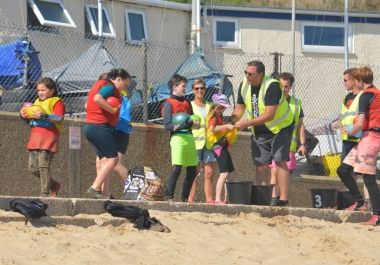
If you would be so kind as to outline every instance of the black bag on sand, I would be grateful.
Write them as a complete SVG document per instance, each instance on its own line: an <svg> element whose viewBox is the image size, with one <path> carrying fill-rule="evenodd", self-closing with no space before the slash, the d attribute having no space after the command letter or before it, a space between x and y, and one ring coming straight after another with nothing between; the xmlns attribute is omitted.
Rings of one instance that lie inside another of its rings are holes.
<svg viewBox="0 0 380 265"><path fill-rule="evenodd" d="M134 223L134 228L138 228L138 230L145 229L161 232L165 232L169 233L171 231L154 217L151 218L148 211L134 206L125 206L121 204L111 202L110 200L105 203L105 210L113 216L118 217L122 217L128 219Z"/></svg>
<svg viewBox="0 0 380 265"><path fill-rule="evenodd" d="M25 225L26 225L30 218L35 219L40 218L43 216L47 216L46 211L48 207L48 205L37 199L33 200L21 199L12 199L10 203L10 209L15 212L19 212L20 213L26 217Z"/></svg>

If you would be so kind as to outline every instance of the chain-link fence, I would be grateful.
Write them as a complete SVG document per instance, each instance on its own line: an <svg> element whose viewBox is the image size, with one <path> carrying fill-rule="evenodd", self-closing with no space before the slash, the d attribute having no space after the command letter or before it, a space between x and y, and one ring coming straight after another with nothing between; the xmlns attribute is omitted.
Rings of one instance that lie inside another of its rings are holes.
<svg viewBox="0 0 380 265"><path fill-rule="evenodd" d="M2 23L0 27L0 85L1 101L0 110L9 111L19 111L24 101L34 101L36 97L35 81L40 77L50 77L57 81L60 96L65 101L67 116L85 116L84 107L89 89L102 73L107 72L113 67L125 68L133 77L131 84L127 89L133 106L132 113L133 122L157 123L161 121L160 109L164 98L170 94L166 84L175 70L187 77L203 76L207 80L206 99L210 99L213 93L220 91L229 95L231 103L235 103L239 87L247 61L260 60L265 64L267 74L275 77L281 72L291 72L292 59L291 55L246 53L240 50L230 50L214 48L203 50L201 55L189 60L191 52L188 46L152 41L140 44L126 42L120 39L100 38L91 34L83 34L63 30L51 29L47 27L26 29L15 25ZM309 173L336 176L336 169L340 163L339 157L335 155L341 152L341 142L336 141L335 134L330 124L339 117L342 100L346 94L342 83L345 64L343 59L312 58L298 56L295 60L295 83L292 94L303 102L304 120L308 134L311 152L309 159L298 157L298 173ZM376 77L380 72L380 66L371 65ZM191 89L189 81L187 98L192 99ZM228 110L225 115L230 115L232 110ZM351 64L351 68L361 66Z"/></svg>

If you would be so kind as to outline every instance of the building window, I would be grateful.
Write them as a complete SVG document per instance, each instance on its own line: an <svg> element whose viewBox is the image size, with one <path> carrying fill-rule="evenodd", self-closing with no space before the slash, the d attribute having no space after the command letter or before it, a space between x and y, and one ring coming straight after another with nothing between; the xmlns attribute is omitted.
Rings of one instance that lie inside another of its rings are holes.
<svg viewBox="0 0 380 265"><path fill-rule="evenodd" d="M128 41L140 43L143 39L148 40L148 34L147 29L145 12L144 10L132 9L125 9L126 31L126 40Z"/></svg>
<svg viewBox="0 0 380 265"><path fill-rule="evenodd" d="M216 46L230 48L240 48L240 27L238 18L232 18L214 17L213 22L213 44Z"/></svg>
<svg viewBox="0 0 380 265"><path fill-rule="evenodd" d="M28 26L33 27L39 27L43 26L47 29L51 29L55 26L68 27L72 28L76 28L76 26L62 2L61 0L29 0L28 11Z"/></svg>
<svg viewBox="0 0 380 265"><path fill-rule="evenodd" d="M302 38L301 47L302 51L307 52L337 53L344 53L344 23L322 22L301 22L301 34ZM348 44L349 52L352 53L353 51L353 29L352 24L348 24Z"/></svg>
<svg viewBox="0 0 380 265"><path fill-rule="evenodd" d="M98 26L98 8L97 4L95 4L85 3L85 7L87 19L87 21L85 21L85 33L89 33L95 35L99 35ZM103 36L106 37L111 37L116 38L116 35L110 18L107 9L103 4L102 8L103 28L102 26L103 32ZM87 26L86 28L86 24L87 22Z"/></svg>

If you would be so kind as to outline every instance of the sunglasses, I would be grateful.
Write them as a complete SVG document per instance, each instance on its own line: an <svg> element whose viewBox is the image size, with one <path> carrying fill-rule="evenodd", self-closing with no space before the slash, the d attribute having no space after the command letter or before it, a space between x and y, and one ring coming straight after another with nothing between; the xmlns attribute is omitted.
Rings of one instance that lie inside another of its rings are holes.
<svg viewBox="0 0 380 265"><path fill-rule="evenodd" d="M193 89L197 91L200 89L201 90L205 90L205 87L197 87Z"/></svg>
<svg viewBox="0 0 380 265"><path fill-rule="evenodd" d="M255 73L249 73L251 72L244 71L245 75L248 75L250 77Z"/></svg>

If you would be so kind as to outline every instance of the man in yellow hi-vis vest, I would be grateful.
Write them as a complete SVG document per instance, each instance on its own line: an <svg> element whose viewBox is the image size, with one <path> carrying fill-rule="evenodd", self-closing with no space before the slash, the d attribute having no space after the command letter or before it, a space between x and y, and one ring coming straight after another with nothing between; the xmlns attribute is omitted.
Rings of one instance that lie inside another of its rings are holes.
<svg viewBox="0 0 380 265"><path fill-rule="evenodd" d="M274 158L277 167L278 177L278 182L280 189L280 198L278 206L284 206L288 204L288 197L290 185L289 172L287 165L289 158L290 145L294 118L288 103L282 93L279 81L270 77L265 74L265 67L263 63L259 61L252 61L247 64L243 81L240 86L238 95L237 104L229 120L241 131L248 127L252 127L252 138L251 153L256 170L256 185L268 185L269 170L268 166ZM248 120L244 121L240 121L246 110L248 113Z"/></svg>
<svg viewBox="0 0 380 265"><path fill-rule="evenodd" d="M291 110L294 116L294 127L291 140L289 157L290 159L287 163L288 168L291 172L297 169L296 163L296 159L295 154L296 152L303 156L307 153L306 142L306 138L305 127L303 121L304 113L302 108L302 104L301 100L297 99L290 95L290 91L294 82L294 78L292 74L287 72L284 72L279 75L278 79L282 85L282 91L285 97L289 104ZM276 206L279 200L278 196L280 193L279 187L277 184L277 168L274 160L269 166L271 170L271 179L270 183L275 185L272 192L272 205ZM301 145L297 149L297 140L299 139Z"/></svg>
<svg viewBox="0 0 380 265"><path fill-rule="evenodd" d="M340 129L342 142L341 163L343 162L349 152L356 146L360 139L349 139L347 132L347 127L353 123L354 118L358 115L359 105L359 98L362 93L362 89L355 85L353 80L352 75L356 68L351 68L344 71L343 75L343 85L345 86L345 90L350 92L344 97L342 104L341 110L341 114L340 118L336 121L332 123L333 129ZM360 210L369 210L370 206L369 194L364 184L363 188L365 199L365 203ZM352 175L356 181L356 175L352 170Z"/></svg>

